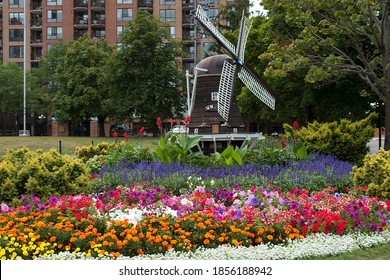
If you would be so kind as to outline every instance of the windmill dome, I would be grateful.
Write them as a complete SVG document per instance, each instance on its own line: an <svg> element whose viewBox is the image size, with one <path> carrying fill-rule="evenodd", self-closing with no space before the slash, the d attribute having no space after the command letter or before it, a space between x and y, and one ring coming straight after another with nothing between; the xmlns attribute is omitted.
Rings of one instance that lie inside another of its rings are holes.
<svg viewBox="0 0 390 280"><path fill-rule="evenodd" d="M217 74L220 75L222 71L224 61L230 57L222 53L222 55L216 55L205 58L200 61L196 66L203 69L207 69L208 71L204 73L205 72L200 73L200 75L213 75Z"/></svg>

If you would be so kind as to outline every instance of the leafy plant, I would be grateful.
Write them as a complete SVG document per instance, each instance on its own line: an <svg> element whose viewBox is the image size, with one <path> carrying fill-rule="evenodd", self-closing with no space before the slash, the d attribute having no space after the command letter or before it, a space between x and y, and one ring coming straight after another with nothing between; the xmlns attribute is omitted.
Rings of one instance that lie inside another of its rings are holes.
<svg viewBox="0 0 390 280"><path fill-rule="evenodd" d="M199 154L201 152L192 153L191 149L198 145L201 138L201 136L190 137L184 134L176 135L169 131L164 137L160 139L154 152L153 153L153 158L156 162L165 163L175 162L180 161L184 161Z"/></svg>
<svg viewBox="0 0 390 280"><path fill-rule="evenodd" d="M221 153L216 152L212 155L217 161L218 162L225 166L238 165L238 166L242 165L243 161L243 159L247 153L248 149L248 147L246 144L243 148L239 148L237 145L234 149L234 147L230 145Z"/></svg>
<svg viewBox="0 0 390 280"><path fill-rule="evenodd" d="M355 185L360 186L367 186L367 193L371 196L377 196L384 199L390 199L390 151L386 151L382 149L380 149L378 154L371 154L366 156L363 161L363 165L360 167L354 167L352 172L353 174L353 181Z"/></svg>

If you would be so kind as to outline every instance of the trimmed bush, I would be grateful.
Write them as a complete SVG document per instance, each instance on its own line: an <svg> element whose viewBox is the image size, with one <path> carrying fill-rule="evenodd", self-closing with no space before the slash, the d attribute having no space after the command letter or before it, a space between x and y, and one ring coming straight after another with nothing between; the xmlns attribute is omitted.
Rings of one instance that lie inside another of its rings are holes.
<svg viewBox="0 0 390 280"><path fill-rule="evenodd" d="M22 148L17 150L9 150L3 157L0 163L0 201L8 203L17 204L21 195L29 194L33 194L43 199L47 199L51 196L59 196L67 194L80 194L89 192L89 171L85 164L79 159L74 159L67 155L62 155L54 149L46 152L40 149L32 151L26 148Z"/></svg>
<svg viewBox="0 0 390 280"><path fill-rule="evenodd" d="M75 155L79 158L85 162L94 157L94 156L107 155L111 149L114 149L118 144L114 143L102 142L95 145L93 145L78 147L75 150Z"/></svg>
<svg viewBox="0 0 390 280"><path fill-rule="evenodd" d="M374 135L374 129L371 124L373 120L377 117L377 113L372 113L367 118L355 122L345 119L328 123L320 123L316 121L298 130L294 130L292 126L284 123L284 128L286 133L286 137L296 138L297 142L304 142L309 153L313 153L333 155L343 161L347 161L351 163L360 164L362 163L363 159L369 150L367 144Z"/></svg>
<svg viewBox="0 0 390 280"><path fill-rule="evenodd" d="M360 186L367 186L367 194L371 196L377 196L383 199L390 199L390 151L386 151L382 149L380 149L378 154L374 154L368 155L364 158L362 167L353 167L353 181L355 185Z"/></svg>

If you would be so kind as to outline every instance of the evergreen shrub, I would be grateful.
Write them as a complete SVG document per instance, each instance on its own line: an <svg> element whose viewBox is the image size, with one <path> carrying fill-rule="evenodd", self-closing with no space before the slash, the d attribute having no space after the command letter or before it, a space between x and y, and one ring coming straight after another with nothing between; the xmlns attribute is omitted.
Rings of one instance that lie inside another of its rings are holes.
<svg viewBox="0 0 390 280"><path fill-rule="evenodd" d="M62 155L54 149L45 152L41 149L32 151L25 147L17 150L9 150L2 158L0 164L0 201L13 205L18 204L20 195L33 194L43 199L47 199L51 196L59 196L67 194L73 195L87 193L89 190L89 170L81 160L73 158L68 155Z"/></svg>
<svg viewBox="0 0 390 280"><path fill-rule="evenodd" d="M302 127L298 130L294 130L292 126L284 123L284 128L286 133L286 137L296 138L298 142L304 142L309 153L333 155L341 160L356 164L361 164L369 149L367 144L374 135L374 129L371 124L373 120L378 117L376 113L371 113L367 118L354 122L346 119L342 119L339 121L324 123L320 123L316 121L307 125L307 127Z"/></svg>
<svg viewBox="0 0 390 280"><path fill-rule="evenodd" d="M363 161L363 166L359 167L354 167L352 172L353 176L353 183L357 186L367 186L367 194L371 196L377 196L383 199L390 199L390 151L386 151L381 148L377 154L371 154L366 156Z"/></svg>

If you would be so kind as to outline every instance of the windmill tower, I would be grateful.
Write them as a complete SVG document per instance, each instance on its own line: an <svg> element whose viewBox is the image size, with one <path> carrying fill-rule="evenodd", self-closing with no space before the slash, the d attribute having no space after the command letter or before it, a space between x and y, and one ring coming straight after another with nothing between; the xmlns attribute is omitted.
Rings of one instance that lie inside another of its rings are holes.
<svg viewBox="0 0 390 280"><path fill-rule="evenodd" d="M191 118L189 125L190 133L205 135L209 135L238 133L245 133L245 127L244 122L240 114L234 90L237 76L252 93L271 108L275 109L275 101L272 89L257 75L244 62L245 47L251 26L251 22L245 17L243 12L241 22L238 42L236 47L223 36L207 16L202 6L198 6L195 17L204 30L208 32L226 51L229 55L218 55L206 58L200 61L196 66L194 70L192 94L188 90L188 111Z"/></svg>

